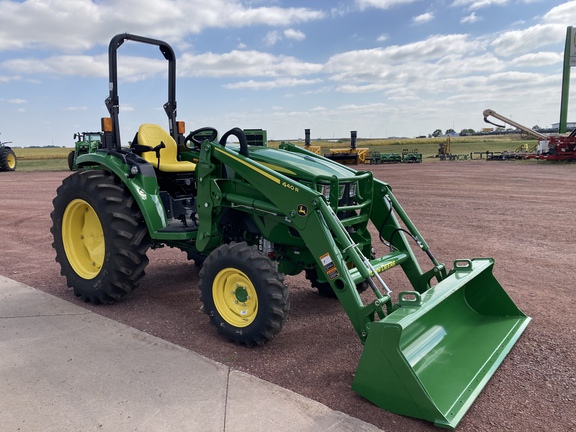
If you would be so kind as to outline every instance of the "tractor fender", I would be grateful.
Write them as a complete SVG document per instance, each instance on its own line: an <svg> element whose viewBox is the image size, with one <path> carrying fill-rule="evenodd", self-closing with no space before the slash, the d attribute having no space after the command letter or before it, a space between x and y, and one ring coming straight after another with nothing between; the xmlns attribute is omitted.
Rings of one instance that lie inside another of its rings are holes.
<svg viewBox="0 0 576 432"><path fill-rule="evenodd" d="M102 169L112 173L127 187L141 211L145 222L147 226L150 237L154 239L158 237L158 230L167 227L167 222L165 210L160 198L157 178L153 168L150 164L140 159L131 159L126 164L123 159L113 154L99 151L82 155L77 158L77 164L79 169ZM130 169L133 165L138 167L138 174L134 175L130 174Z"/></svg>

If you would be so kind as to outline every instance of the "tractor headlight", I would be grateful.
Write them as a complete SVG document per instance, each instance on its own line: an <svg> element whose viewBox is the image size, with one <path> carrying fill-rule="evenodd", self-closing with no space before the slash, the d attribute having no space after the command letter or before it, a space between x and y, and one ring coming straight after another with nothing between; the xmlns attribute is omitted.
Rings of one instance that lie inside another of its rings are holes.
<svg viewBox="0 0 576 432"><path fill-rule="evenodd" d="M349 185L349 197L354 197L356 196L357 184L358 183L354 182Z"/></svg>
<svg viewBox="0 0 576 432"><path fill-rule="evenodd" d="M330 185L322 185L322 189L321 192L324 197L327 200L325 201L329 201L330 197Z"/></svg>
<svg viewBox="0 0 576 432"><path fill-rule="evenodd" d="M329 185L321 185L321 193L329 203L330 198L331 186ZM339 185L338 194L338 200L341 200L343 197L346 189L345 185ZM353 187L354 185L354 192L349 196L355 196L356 189L356 185L354 182Z"/></svg>

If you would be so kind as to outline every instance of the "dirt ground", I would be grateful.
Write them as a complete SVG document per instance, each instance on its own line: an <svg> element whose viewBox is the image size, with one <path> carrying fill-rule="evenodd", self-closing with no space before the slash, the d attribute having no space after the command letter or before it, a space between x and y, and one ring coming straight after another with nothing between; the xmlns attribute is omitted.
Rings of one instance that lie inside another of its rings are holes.
<svg viewBox="0 0 576 432"><path fill-rule="evenodd" d="M459 425L459 431L576 431L576 278L575 274L576 252L576 164L516 162L456 161L431 163L369 166L377 177L391 184L396 196L427 241L438 259L450 265L458 258L493 257L495 261L494 274L518 306L533 319L525 332ZM56 189L68 172L19 172L0 173L2 200L0 207L0 274L85 307L95 312L195 351L208 357L294 391L390 431L436 430L430 423L392 414L373 406L350 389L362 346L338 301L320 297L301 276L286 278L292 300L290 315L281 335L264 347L248 349L224 341L210 325L198 299L198 270L181 251L166 248L149 252L150 263L141 287L122 301L110 306L95 306L81 302L65 284L51 246L50 213ZM392 271L383 275L394 292L407 288L404 278ZM380 244L377 249L381 254L385 248Z"/></svg>

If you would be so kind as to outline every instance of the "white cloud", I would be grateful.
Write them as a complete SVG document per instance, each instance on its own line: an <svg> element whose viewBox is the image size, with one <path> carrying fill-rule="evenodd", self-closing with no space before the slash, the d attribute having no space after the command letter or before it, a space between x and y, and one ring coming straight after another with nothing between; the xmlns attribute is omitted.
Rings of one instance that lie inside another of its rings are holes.
<svg viewBox="0 0 576 432"><path fill-rule="evenodd" d="M270 31L265 36L263 41L265 45L269 47L274 46L277 42L281 40L281 35L277 32L279 31Z"/></svg>
<svg viewBox="0 0 576 432"><path fill-rule="evenodd" d="M390 87L383 84L378 84L356 85L347 84L338 86L336 90L345 93L366 93L384 90Z"/></svg>
<svg viewBox="0 0 576 432"><path fill-rule="evenodd" d="M494 50L498 55L507 56L520 55L548 45L562 46L565 39L566 31L566 17L576 16L576 1L573 0L554 7L542 17L542 22L533 26L524 29L504 32L495 38L491 44Z"/></svg>
<svg viewBox="0 0 576 432"><path fill-rule="evenodd" d="M395 6L407 4L412 3L419 0L355 0L356 4L359 6L361 10L368 8L388 9Z"/></svg>
<svg viewBox="0 0 576 432"><path fill-rule="evenodd" d="M9 98L8 103L15 104L24 104L28 103L28 100L24 99L16 98L18 99L10 99Z"/></svg>
<svg viewBox="0 0 576 432"><path fill-rule="evenodd" d="M562 64L563 60L563 56L562 52L540 52L536 53L531 53L520 56L512 59L509 64L514 67L521 68L525 68L546 67L555 64Z"/></svg>
<svg viewBox="0 0 576 432"><path fill-rule="evenodd" d="M460 23L467 24L475 23L476 22L481 21L484 19L481 17L477 16L475 12L472 12L471 14L461 19Z"/></svg>
<svg viewBox="0 0 576 432"><path fill-rule="evenodd" d="M482 44L478 40L470 39L468 35L458 34L451 35L435 35L424 40L404 45L394 45L382 48L378 48L345 52L331 57L326 64L325 71L331 74L333 79L345 81L353 80L368 81L375 79L391 78L391 67L395 65L401 65L398 72L401 77L409 75L413 73L408 66L414 63L420 64L437 61L455 56L468 56L481 49Z"/></svg>
<svg viewBox="0 0 576 432"><path fill-rule="evenodd" d="M340 4L339 5L330 9L330 15L332 18L344 16L352 11L352 7L348 5Z"/></svg>
<svg viewBox="0 0 576 432"><path fill-rule="evenodd" d="M312 90L307 90L303 92L302 93L302 94L307 95L314 95L326 93L329 93L333 88L329 86L321 86L323 87L319 87Z"/></svg>
<svg viewBox="0 0 576 432"><path fill-rule="evenodd" d="M307 36L301 31L290 28L285 30L284 31L284 35L287 39L291 39L295 40L300 41L304 40Z"/></svg>
<svg viewBox="0 0 576 432"><path fill-rule="evenodd" d="M84 55L65 55L63 56L55 56L43 59L33 58L7 60L0 65L6 69L23 74L72 75L86 77L108 77L108 59L107 55L92 56ZM129 81L136 81L148 78L156 75L160 73L165 73L166 67L166 61L158 54L159 59L153 59L146 57L124 56L118 61L118 76Z"/></svg>
<svg viewBox="0 0 576 432"><path fill-rule="evenodd" d="M576 24L572 22L567 23L567 17L576 17L576 1L572 0L560 5L554 7L547 13L543 16L543 21L547 23L555 23L562 24L565 28L567 24Z"/></svg>
<svg viewBox="0 0 576 432"><path fill-rule="evenodd" d="M225 88L230 89L268 90L277 88L288 87L292 87L316 84L322 81L318 79L308 79L286 78L281 78L276 80L266 81L257 81L251 80L229 84L224 85Z"/></svg>
<svg viewBox="0 0 576 432"><path fill-rule="evenodd" d="M197 34L207 28L215 28L246 27L255 25L288 27L295 24L304 23L325 18L324 11L304 8L268 6L251 8L236 0L212 0L208 2L201 0L124 0L120 2L113 0L25 0L21 2L11 1L0 1L0 51L55 47L66 52L76 52L89 49L99 45L107 45L111 35L128 31L135 34L145 34L151 37L164 39L172 43L179 43L191 34Z"/></svg>
<svg viewBox="0 0 576 432"><path fill-rule="evenodd" d="M526 29L504 32L493 40L491 44L496 54L503 56L507 56L520 55L545 46L553 44L557 46L565 39L566 27L564 24L537 24Z"/></svg>
<svg viewBox="0 0 576 432"><path fill-rule="evenodd" d="M452 4L452 6L461 7L465 7L471 10L475 10L491 6L503 6L511 2L511 0L455 0Z"/></svg>
<svg viewBox="0 0 576 432"><path fill-rule="evenodd" d="M184 54L179 61L179 73L183 76L238 77L242 76L265 77L300 76L322 72L323 64L301 62L297 58L286 56L277 56L267 53L250 50L235 50L225 54L207 53L198 55Z"/></svg>
<svg viewBox="0 0 576 432"><path fill-rule="evenodd" d="M426 23L432 21L434 18L434 14L430 12L429 12L416 16L411 19L412 23L417 25Z"/></svg>
<svg viewBox="0 0 576 432"><path fill-rule="evenodd" d="M50 2L27 0L22 2L6 1L0 3L0 51L52 46L68 50L80 50L89 48L94 45L94 39L98 40L97 33L102 26L101 19L103 9L89 0L55 0ZM71 33L75 37L68 37Z"/></svg>
<svg viewBox="0 0 576 432"><path fill-rule="evenodd" d="M135 111L135 109L132 105L126 104L120 104L120 110L123 112L131 112Z"/></svg>
<svg viewBox="0 0 576 432"><path fill-rule="evenodd" d="M380 35L377 39L378 42L384 42L389 39L389 35L387 34L384 34Z"/></svg>

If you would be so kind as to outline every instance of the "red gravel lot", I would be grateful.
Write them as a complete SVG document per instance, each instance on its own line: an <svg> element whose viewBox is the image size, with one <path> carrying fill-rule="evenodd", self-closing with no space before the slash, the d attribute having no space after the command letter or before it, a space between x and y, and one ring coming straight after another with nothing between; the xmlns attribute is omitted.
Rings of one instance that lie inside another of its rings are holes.
<svg viewBox="0 0 576 432"><path fill-rule="evenodd" d="M368 166L377 177L391 183L395 194L427 241L438 259L449 264L458 258L492 257L496 260L494 274L519 307L534 319L458 427L459 431L576 431L576 294L575 290L576 234L574 224L576 209L576 164L516 162L457 161ZM286 278L291 295L291 312L283 331L273 342L264 347L249 349L225 342L209 324L207 316L200 311L197 268L180 251L166 248L149 252L150 263L141 287L122 301L110 306L95 306L81 302L66 285L54 260L49 217L56 189L69 172L16 172L0 173L3 200L0 208L1 274L91 310L97 313L190 349L203 355L287 388L385 429L398 431L435 430L434 426L425 422L392 414L375 407L354 393L350 387L362 348L348 319L337 301L320 297L302 276ZM402 274L390 270L383 276L394 292L408 288ZM386 249L380 244L376 250L381 254Z"/></svg>

